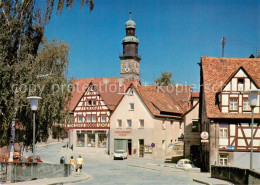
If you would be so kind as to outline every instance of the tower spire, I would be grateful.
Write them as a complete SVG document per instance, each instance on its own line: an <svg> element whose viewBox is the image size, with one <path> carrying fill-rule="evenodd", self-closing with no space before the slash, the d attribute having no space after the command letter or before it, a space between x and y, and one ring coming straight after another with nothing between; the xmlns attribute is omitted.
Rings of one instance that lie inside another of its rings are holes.
<svg viewBox="0 0 260 185"><path fill-rule="evenodd" d="M140 62L141 58L138 54L138 47L139 41L135 34L136 23L133 21L131 15L132 11L129 11L130 16L129 20L125 23L126 37L124 37L122 41L123 47L123 55L120 56L121 62L121 68L120 77L125 79L126 80L139 80L140 66Z"/></svg>
<svg viewBox="0 0 260 185"><path fill-rule="evenodd" d="M129 19L132 20L131 17L132 11L129 11L130 17Z"/></svg>

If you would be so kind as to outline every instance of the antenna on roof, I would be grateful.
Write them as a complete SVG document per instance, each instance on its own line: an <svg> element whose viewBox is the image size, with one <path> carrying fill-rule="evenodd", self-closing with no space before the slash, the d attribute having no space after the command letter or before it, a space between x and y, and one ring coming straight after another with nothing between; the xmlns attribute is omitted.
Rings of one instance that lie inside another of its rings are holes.
<svg viewBox="0 0 260 185"><path fill-rule="evenodd" d="M221 41L222 45L222 57L224 57L224 47L226 43L226 38L224 36Z"/></svg>

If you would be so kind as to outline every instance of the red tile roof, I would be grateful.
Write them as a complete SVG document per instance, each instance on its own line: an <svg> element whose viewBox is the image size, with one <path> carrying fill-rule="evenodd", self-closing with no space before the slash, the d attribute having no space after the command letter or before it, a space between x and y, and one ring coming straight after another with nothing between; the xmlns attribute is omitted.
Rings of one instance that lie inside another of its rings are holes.
<svg viewBox="0 0 260 185"><path fill-rule="evenodd" d="M154 116L161 117L170 117L179 116L179 117L186 112L189 106L190 90L190 86L168 86L144 85L140 85L134 88L136 89L136 90L147 107Z"/></svg>
<svg viewBox="0 0 260 185"><path fill-rule="evenodd" d="M136 81L135 82L129 81L121 81L121 79L112 77L109 77L105 78L94 78L74 79L72 82L74 86L75 87L73 92L72 93L72 97L69 103L68 102L68 107L70 112L73 112L79 101L90 84L92 84L98 92L105 102L111 111L113 111L122 96L122 95L117 93L124 93L125 91L131 83L138 83L136 84L140 83Z"/></svg>
<svg viewBox="0 0 260 185"><path fill-rule="evenodd" d="M205 103L207 116L209 118L250 118L252 115L244 113L221 113L216 102L216 93L222 90L222 89L234 73L238 71L238 69L242 67L245 71L252 79L259 88L260 86L260 59L248 58L228 58L206 57L201 57L201 64L203 79L202 85L204 90L203 95L205 99ZM260 114L255 114L256 118L260 118Z"/></svg>

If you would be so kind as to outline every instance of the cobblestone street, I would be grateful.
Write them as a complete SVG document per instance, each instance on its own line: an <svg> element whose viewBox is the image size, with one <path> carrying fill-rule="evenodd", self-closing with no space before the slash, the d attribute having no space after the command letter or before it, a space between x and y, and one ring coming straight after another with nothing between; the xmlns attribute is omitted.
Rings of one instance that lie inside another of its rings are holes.
<svg viewBox="0 0 260 185"><path fill-rule="evenodd" d="M54 144L46 146L37 147L36 153L41 156L44 162L59 163L59 159L63 154L67 159L72 155L76 158L78 154L82 156L84 160L83 170L81 176L88 174L90 175L90 178L80 182L76 182L80 177L76 175L74 170L70 178L76 181L70 184L76 184L80 185L87 184L199 184L193 181L194 178L199 179L205 179L209 177L209 173L193 173L189 172L179 169L173 168L173 165L164 163L163 159L146 159L142 158L134 159L130 157L125 160L113 160L110 156L103 154L89 153L91 154L76 153L65 147L66 142ZM220 183L221 181L213 179L210 179L214 184ZM27 153L28 156L30 153Z"/></svg>

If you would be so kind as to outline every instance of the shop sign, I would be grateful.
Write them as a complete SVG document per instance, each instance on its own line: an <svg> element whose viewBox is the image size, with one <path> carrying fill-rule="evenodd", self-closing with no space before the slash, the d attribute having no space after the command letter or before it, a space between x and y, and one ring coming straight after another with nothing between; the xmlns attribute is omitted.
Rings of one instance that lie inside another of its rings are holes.
<svg viewBox="0 0 260 185"><path fill-rule="evenodd" d="M114 131L114 133L119 135L120 136L126 136L132 132L130 131Z"/></svg>

